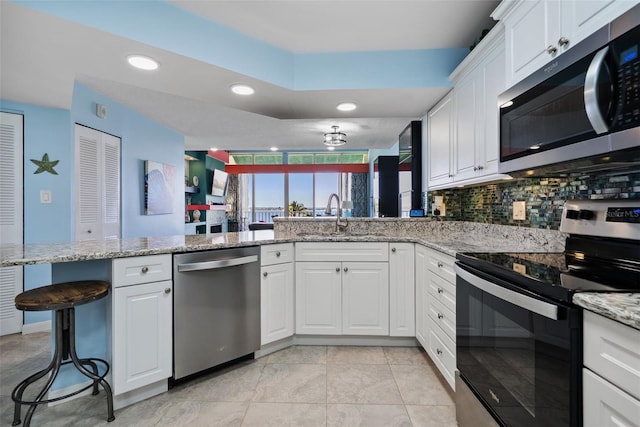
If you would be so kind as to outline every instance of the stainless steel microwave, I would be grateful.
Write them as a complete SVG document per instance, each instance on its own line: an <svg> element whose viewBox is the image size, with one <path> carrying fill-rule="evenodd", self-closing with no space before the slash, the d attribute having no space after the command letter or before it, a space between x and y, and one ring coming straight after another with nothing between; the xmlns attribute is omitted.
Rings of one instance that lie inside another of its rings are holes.
<svg viewBox="0 0 640 427"><path fill-rule="evenodd" d="M539 70L499 96L500 116L500 157L499 172L519 176L532 176L556 173L583 173L599 170L640 168L640 4L552 61Z"/></svg>

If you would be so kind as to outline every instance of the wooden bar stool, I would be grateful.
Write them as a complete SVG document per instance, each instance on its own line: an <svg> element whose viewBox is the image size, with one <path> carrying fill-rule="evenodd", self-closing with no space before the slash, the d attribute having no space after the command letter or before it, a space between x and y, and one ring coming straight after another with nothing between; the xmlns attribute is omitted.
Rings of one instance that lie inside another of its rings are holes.
<svg viewBox="0 0 640 427"><path fill-rule="evenodd" d="M12 399L15 403L13 427L21 423L21 405L30 405L25 417L24 425L28 427L34 412L39 404L58 401L80 393L93 387L93 396L99 393L98 384L101 384L107 395L108 410L107 421L111 423L114 419L112 390L105 377L109 371L109 364L105 360L97 358L79 358L76 352L75 339L75 306L85 304L105 297L109 293L110 283L101 281L79 281L61 283L42 287L23 292L15 298L15 304L17 309L25 311L34 311L55 310L54 355L48 367L30 376L21 382L12 392ZM91 379L92 383L81 389L57 398L49 399L43 399L52 385L59 371L61 366L69 363L73 364L81 373ZM22 399L25 389L31 384L48 374L52 373L42 390L33 401L26 401ZM97 363L101 364L106 369L100 375Z"/></svg>

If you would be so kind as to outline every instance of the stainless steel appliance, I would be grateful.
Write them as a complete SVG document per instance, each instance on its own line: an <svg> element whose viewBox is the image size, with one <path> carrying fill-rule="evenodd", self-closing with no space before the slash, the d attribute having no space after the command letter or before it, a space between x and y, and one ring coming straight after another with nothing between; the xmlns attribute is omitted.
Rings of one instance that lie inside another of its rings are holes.
<svg viewBox="0 0 640 427"><path fill-rule="evenodd" d="M456 337L458 373L456 384L458 422L461 427L478 425L476 411L489 417L495 425L527 427L580 426L582 414L582 320L581 309L571 303L574 292L640 292L640 200L566 201L560 230L569 233L563 253L460 253L456 265Z"/></svg>
<svg viewBox="0 0 640 427"><path fill-rule="evenodd" d="M595 170L626 169L640 168L640 33L640 4L552 61L538 71L499 96L500 114L500 173L508 173L514 176L533 176L551 173L582 173Z"/></svg>
<svg viewBox="0 0 640 427"><path fill-rule="evenodd" d="M174 320L173 324L174 340L174 358L173 379L177 380L221 364L253 353L260 348L260 308L259 247L247 247L188 253L174 255L173 261L174 285Z"/></svg>

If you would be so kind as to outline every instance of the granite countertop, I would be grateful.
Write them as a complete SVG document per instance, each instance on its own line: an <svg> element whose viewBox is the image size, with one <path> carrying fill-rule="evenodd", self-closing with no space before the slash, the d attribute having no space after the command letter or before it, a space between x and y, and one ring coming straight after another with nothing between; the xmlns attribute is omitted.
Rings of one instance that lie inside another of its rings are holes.
<svg viewBox="0 0 640 427"><path fill-rule="evenodd" d="M573 303L585 309L601 315L640 330L640 293L586 293L576 293L573 297Z"/></svg>
<svg viewBox="0 0 640 427"><path fill-rule="evenodd" d="M35 264L61 263L79 261L189 252L235 247L280 243L308 241L331 242L335 241L356 242L370 241L418 243L452 256L459 252L562 252L564 248L564 236L556 231L531 229L480 223L456 222L417 221L406 219L350 219L347 233L334 233L334 220L323 221L299 220L275 221L276 230L261 230L205 235L128 238L64 243L52 243L0 246L0 267ZM640 294L577 293L572 301L579 306L636 328L640 329Z"/></svg>

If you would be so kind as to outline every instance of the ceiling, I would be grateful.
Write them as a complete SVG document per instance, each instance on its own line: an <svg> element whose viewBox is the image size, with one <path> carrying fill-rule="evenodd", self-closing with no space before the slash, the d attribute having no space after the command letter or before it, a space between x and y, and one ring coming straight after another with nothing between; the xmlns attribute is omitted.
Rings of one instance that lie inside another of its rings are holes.
<svg viewBox="0 0 640 427"><path fill-rule="evenodd" d="M71 107L74 82L80 83L153 119L184 134L187 150L206 150L212 147L229 150L265 150L274 145L284 150L322 150L322 134L336 124L348 135L346 149L390 148L396 141L398 134L411 120L418 119L451 88L445 85L406 87L382 84L364 88L345 84L341 87L297 90L224 67L174 48L143 42L83 23L80 18L67 19L14 3L0 1L1 36L0 55L0 97L7 100L67 109ZM172 5L204 22L234 30L251 40L297 55L343 54L346 59L355 52L382 53L434 49L467 48L483 29L494 25L489 16L499 0L420 0L366 1L362 0L322 1L219 1L209 0L191 1L171 0ZM131 69L122 59L130 52L142 52L159 60L161 67L157 72L147 73ZM229 92L230 85L240 81L252 85L257 93L249 97L240 97ZM357 102L359 109L348 113L338 112L334 106L345 100Z"/></svg>

